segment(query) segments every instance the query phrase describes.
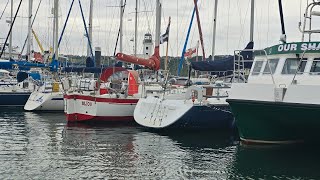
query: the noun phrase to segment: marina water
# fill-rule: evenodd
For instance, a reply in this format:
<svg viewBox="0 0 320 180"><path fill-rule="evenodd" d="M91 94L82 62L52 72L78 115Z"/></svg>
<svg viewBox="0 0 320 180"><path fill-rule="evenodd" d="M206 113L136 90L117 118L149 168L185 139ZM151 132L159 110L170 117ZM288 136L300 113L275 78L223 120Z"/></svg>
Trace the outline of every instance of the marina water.
<svg viewBox="0 0 320 180"><path fill-rule="evenodd" d="M311 146L300 146L280 147L260 146L256 147L240 145L237 140L237 136L230 133L215 132L211 131L207 132L151 132L138 126L118 125L102 125L66 124L64 113L35 113L20 111L13 109L2 109L0 113L0 179L133 179L260 179L320 179L318 148Z"/></svg>

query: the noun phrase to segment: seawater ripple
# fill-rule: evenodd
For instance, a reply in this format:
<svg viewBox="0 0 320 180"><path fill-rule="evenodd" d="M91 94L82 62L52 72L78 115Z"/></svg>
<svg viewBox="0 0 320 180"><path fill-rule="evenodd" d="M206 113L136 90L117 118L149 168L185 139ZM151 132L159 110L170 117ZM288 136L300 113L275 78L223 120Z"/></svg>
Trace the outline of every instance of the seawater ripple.
<svg viewBox="0 0 320 180"><path fill-rule="evenodd" d="M249 147L240 146L235 135L230 133L212 132L152 132L137 126L94 125L80 124L66 124L64 113L35 113L12 110L0 112L0 179L260 179L319 179L320 175L316 170L318 166L316 162L317 158L311 149L293 151L292 148L273 148Z"/></svg>

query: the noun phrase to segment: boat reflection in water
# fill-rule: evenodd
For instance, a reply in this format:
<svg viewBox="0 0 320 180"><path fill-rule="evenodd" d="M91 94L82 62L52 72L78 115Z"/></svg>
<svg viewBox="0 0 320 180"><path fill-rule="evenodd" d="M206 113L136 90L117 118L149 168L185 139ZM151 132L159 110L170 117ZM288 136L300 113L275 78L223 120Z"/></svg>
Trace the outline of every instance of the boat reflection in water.
<svg viewBox="0 0 320 180"><path fill-rule="evenodd" d="M313 146L291 146L279 147L281 146L238 146L236 149L235 160L233 163L230 173L229 179L319 179L320 175L317 169L319 169L319 163L320 159L318 155L320 148Z"/></svg>
<svg viewBox="0 0 320 180"><path fill-rule="evenodd" d="M281 178L300 179L304 178L311 179L320 179L320 173L318 173L318 156L319 148L312 146L311 148L293 146L289 147L248 147L237 144L237 136L228 133L212 132L181 131L169 132L149 132L142 128L136 126L122 125L111 125L66 124L64 113L34 113L7 109L0 112L0 166L0 179L122 179L250 179L266 179Z"/></svg>
<svg viewBox="0 0 320 180"><path fill-rule="evenodd" d="M68 124L63 133L63 146L62 153L70 159L73 159L71 165L77 167L77 171L81 173L85 177L89 177L94 172L99 172L102 177L113 178L144 178L148 179L161 178L167 179L178 178L209 178L214 176L224 178L228 177L227 165L231 162L234 157L234 146L232 146L233 141L229 134L219 133L184 133L180 132L167 134L162 134L144 131L144 129L130 126L125 127L121 126L111 126L98 127L81 124Z"/></svg>

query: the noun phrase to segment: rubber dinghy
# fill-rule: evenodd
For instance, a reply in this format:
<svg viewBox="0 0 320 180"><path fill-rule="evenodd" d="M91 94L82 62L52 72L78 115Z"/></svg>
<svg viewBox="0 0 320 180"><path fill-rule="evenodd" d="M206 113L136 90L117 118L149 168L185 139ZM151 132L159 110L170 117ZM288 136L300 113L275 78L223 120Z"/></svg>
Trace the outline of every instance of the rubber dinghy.
<svg viewBox="0 0 320 180"><path fill-rule="evenodd" d="M149 96L145 98L141 98L137 104L134 113L134 118L137 123L145 127L161 129L162 128L203 128L226 129L232 129L234 125L233 120L233 115L229 110L229 106L226 101L226 97L212 97L212 90L208 98L204 97L202 91L210 92L205 89L211 87L195 86L190 86L182 99L180 94L176 96L181 98L175 98L174 95L162 97L153 96ZM222 94L221 89L217 89L221 96Z"/></svg>

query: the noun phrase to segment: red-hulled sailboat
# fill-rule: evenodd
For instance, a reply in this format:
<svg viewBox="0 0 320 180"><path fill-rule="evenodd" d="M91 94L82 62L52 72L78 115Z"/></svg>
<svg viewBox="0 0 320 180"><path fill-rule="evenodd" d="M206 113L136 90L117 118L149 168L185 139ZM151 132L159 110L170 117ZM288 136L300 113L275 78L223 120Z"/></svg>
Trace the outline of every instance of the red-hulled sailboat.
<svg viewBox="0 0 320 180"><path fill-rule="evenodd" d="M98 80L87 81L83 79L79 81L79 89L77 90L67 92L64 97L65 103L65 111L68 122L111 121L109 122L134 122L133 115L135 107L139 99L144 92L142 92L143 89L139 83L139 79L138 72L131 70L127 70L121 67L110 67L103 72ZM160 28L160 19L161 15L159 14L160 6L159 0L157 0L157 15L156 38L154 53L149 59L140 58L120 53L116 54L116 58L121 61L132 63L144 66L153 70L159 70L160 66L159 46ZM88 84L85 86L80 84Z"/></svg>

